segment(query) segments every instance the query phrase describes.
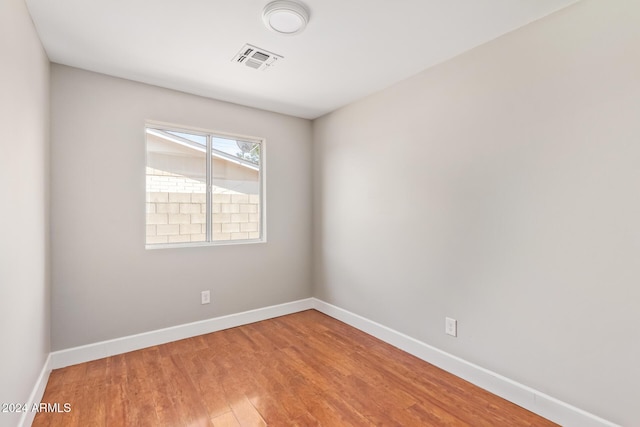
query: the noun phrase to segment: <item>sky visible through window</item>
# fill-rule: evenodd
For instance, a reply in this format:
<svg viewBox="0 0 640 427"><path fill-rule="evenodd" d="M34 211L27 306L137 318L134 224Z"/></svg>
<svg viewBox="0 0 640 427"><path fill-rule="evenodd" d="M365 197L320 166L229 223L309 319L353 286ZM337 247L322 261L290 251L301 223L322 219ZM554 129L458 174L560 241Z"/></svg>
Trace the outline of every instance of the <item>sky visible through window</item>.
<svg viewBox="0 0 640 427"><path fill-rule="evenodd" d="M233 139L229 139L213 136L212 139L212 148L216 150L233 156L240 157L253 163L258 164L258 161L254 158L245 155L239 145L238 141ZM165 131L168 133L186 139L202 146L206 148L206 136L173 131ZM249 145L255 148L257 144L255 143L249 143ZM239 142L244 144L244 141Z"/></svg>
<svg viewBox="0 0 640 427"><path fill-rule="evenodd" d="M206 147L206 136L185 133L173 131L164 131L167 133L183 138L203 146L204 147Z"/></svg>

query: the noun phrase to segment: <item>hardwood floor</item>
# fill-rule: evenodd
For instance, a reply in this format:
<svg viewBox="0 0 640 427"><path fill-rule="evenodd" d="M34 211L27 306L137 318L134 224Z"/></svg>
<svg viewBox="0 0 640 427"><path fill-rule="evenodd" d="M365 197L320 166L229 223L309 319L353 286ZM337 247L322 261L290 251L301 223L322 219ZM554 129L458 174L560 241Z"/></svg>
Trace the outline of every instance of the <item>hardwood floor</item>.
<svg viewBox="0 0 640 427"><path fill-rule="evenodd" d="M350 426L384 425L395 426L549 426L555 424L485 391L347 325L313 310L294 314L52 371L43 399L46 403L71 403L71 413L38 413L32 426L264 426Z"/></svg>

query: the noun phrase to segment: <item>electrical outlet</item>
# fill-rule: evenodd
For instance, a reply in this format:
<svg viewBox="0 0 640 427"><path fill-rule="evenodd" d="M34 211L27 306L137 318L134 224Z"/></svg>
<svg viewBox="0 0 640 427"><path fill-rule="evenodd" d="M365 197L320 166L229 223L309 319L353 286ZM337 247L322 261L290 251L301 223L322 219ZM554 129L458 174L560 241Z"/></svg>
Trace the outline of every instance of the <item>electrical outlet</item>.
<svg viewBox="0 0 640 427"><path fill-rule="evenodd" d="M210 291L208 290L201 292L201 304L209 304L210 302Z"/></svg>
<svg viewBox="0 0 640 427"><path fill-rule="evenodd" d="M445 333L454 337L457 337L457 320L452 318L446 317L445 320Z"/></svg>

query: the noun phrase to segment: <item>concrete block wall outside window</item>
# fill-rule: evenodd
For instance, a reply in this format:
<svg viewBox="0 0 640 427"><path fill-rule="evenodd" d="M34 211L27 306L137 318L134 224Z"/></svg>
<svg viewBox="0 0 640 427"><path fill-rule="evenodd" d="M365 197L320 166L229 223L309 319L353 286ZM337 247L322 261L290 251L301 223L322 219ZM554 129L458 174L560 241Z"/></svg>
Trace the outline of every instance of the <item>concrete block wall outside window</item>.
<svg viewBox="0 0 640 427"><path fill-rule="evenodd" d="M204 183L181 176L147 167L146 244L198 242L206 241L206 195ZM259 196L232 192L220 187L213 187L212 192L212 232L215 240L256 239L260 238L259 227ZM159 181L160 177L168 179Z"/></svg>

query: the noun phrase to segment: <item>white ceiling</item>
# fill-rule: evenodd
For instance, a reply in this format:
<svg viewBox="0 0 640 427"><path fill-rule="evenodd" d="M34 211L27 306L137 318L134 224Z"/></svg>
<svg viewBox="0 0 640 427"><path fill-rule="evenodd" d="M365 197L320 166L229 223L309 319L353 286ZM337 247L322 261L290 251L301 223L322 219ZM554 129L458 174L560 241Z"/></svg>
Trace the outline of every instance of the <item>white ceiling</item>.
<svg viewBox="0 0 640 427"><path fill-rule="evenodd" d="M283 36L267 30L262 23L261 13L268 0L26 0L37 29L50 61L222 100L305 118L315 118L384 88L445 60L569 5L577 0L303 0L310 11L310 22L304 32L295 36ZM284 56L275 66L261 72L230 61L246 42Z"/></svg>

